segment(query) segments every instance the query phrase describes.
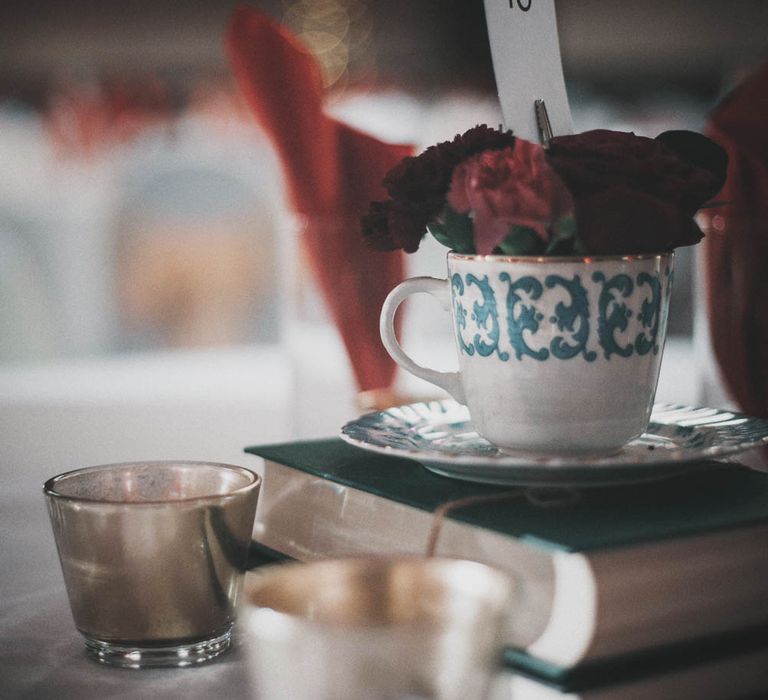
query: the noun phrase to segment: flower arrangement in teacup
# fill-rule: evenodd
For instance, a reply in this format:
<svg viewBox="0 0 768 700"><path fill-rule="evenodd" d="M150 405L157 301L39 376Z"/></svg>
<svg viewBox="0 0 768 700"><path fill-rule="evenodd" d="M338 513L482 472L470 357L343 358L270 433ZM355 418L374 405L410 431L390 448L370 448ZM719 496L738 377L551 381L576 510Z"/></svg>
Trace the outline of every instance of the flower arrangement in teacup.
<svg viewBox="0 0 768 700"><path fill-rule="evenodd" d="M481 124L450 140L431 146L418 156L405 158L383 178L390 199L372 203L362 222L363 233L372 249L414 252L427 232L456 253L520 255L606 255L659 252L696 243L703 237L693 214L719 192L725 180L727 157L723 149L704 136L690 131L667 131L653 139L623 132L600 130L552 138L547 148Z"/></svg>
<svg viewBox="0 0 768 700"><path fill-rule="evenodd" d="M605 129L553 138L546 148L486 126L478 126L451 140L431 147L418 156L406 158L384 177L389 200L372 203L361 224L371 249L416 251L427 232L448 248L448 279L414 278L401 283L390 294L382 308L381 333L385 347L404 369L437 385L469 407L472 422L479 433L505 451L594 454L613 452L645 431L652 408L666 328L675 247L696 244L703 236L693 216L722 188L728 160L723 150L704 136L688 131L668 131L653 139ZM460 371L440 372L417 365L401 348L394 333L394 314L401 301L414 292L430 292L452 311Z"/></svg>

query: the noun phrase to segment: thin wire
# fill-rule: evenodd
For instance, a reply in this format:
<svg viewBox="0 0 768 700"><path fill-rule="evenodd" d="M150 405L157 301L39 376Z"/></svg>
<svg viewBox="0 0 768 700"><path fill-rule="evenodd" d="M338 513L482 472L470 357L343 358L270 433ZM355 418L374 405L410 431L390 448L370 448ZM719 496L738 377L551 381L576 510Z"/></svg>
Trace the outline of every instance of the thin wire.
<svg viewBox="0 0 768 700"><path fill-rule="evenodd" d="M435 510L427 542L425 556L434 558L442 528L447 517L456 510L477 505L516 500L522 496L530 503L536 507L547 509L558 508L578 502L581 497L580 491L570 488L555 488L540 487L524 489L520 488L512 490L489 495L482 495L472 496L445 502Z"/></svg>

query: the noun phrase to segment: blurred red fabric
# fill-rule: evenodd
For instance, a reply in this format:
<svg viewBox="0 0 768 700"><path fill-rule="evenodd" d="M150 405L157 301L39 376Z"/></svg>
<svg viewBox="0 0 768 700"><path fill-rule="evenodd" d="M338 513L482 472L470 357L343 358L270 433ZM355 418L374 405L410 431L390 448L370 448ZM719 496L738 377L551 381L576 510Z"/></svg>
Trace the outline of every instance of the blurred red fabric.
<svg viewBox="0 0 768 700"><path fill-rule="evenodd" d="M303 238L316 279L346 348L360 391L391 387L396 367L380 342L378 327L379 311L386 295L403 277L403 261L401 253L376 253L367 249L360 231L360 219L371 201L387 197L381 181L388 170L413 151L411 146L386 144L326 116L323 110L323 90L320 66L302 44L288 30L249 6L238 6L234 12L226 34L226 44L234 74L252 112L273 143L283 166L292 207L306 219Z"/></svg>
<svg viewBox="0 0 768 700"><path fill-rule="evenodd" d="M722 207L706 210L709 222L705 244L708 306L713 349L727 387L744 412L768 419L768 63L765 63L726 97L711 113L707 129L708 135L726 149L729 157L727 181L717 199L729 202Z"/></svg>

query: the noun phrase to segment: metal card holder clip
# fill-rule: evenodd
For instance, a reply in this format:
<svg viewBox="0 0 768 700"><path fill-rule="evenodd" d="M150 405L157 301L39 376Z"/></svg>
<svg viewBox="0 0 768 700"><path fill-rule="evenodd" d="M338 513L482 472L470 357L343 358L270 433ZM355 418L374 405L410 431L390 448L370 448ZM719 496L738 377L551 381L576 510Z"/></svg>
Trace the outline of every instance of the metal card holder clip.
<svg viewBox="0 0 768 700"><path fill-rule="evenodd" d="M546 106L543 99L538 99L534 101L534 107L536 116L536 120L541 144L546 148L553 137L552 127L549 119Z"/></svg>

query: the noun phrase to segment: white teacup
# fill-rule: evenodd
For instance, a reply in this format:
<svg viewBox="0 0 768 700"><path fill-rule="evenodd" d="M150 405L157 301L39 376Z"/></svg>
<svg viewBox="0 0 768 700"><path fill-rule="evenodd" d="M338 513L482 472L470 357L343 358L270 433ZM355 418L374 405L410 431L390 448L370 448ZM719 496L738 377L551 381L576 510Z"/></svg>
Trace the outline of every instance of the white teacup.
<svg viewBox="0 0 768 700"><path fill-rule="evenodd" d="M408 279L393 289L385 301L381 315L381 338L388 352L403 369L442 388L469 408L472 423L479 434L506 452L532 452L553 455L596 455L614 452L647 429L656 389L666 333L674 253L573 258L463 255L448 253L448 279L420 277ZM393 325L396 309L407 296L422 291L437 297L447 311L452 308L459 372L443 372L419 366L405 353L396 338Z"/></svg>

